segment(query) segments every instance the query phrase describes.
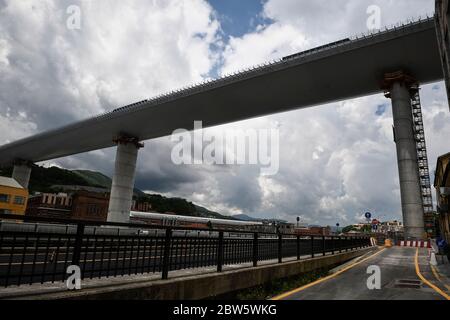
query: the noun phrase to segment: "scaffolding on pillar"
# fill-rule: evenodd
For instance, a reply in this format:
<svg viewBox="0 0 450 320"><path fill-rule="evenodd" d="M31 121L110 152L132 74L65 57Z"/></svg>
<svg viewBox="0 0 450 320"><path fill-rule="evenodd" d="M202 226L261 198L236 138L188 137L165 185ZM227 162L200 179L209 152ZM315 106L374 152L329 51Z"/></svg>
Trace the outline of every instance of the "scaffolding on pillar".
<svg viewBox="0 0 450 320"><path fill-rule="evenodd" d="M411 89L412 111L413 115L413 128L415 137L417 154L417 160L418 164L420 185L421 187L424 216L424 223L426 231L431 235L435 235L435 225L432 198L431 184L429 170L427 152L425 137L421 104L419 90L419 86L413 86Z"/></svg>

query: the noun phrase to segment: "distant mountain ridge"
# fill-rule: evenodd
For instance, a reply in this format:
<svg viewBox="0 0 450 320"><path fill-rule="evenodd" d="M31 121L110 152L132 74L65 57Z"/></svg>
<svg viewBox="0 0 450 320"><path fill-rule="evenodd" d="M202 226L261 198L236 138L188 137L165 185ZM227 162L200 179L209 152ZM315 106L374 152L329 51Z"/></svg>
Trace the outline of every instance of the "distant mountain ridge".
<svg viewBox="0 0 450 320"><path fill-rule="evenodd" d="M78 175L91 185L95 185L102 186L106 188L110 189L112 183L112 179L105 175L99 172L87 170L72 170L72 172Z"/></svg>
<svg viewBox="0 0 450 320"><path fill-rule="evenodd" d="M261 219L260 219L249 216L245 214L236 214L238 215L234 215L233 217L239 220L246 221L255 222L259 222L263 220Z"/></svg>
<svg viewBox="0 0 450 320"><path fill-rule="evenodd" d="M270 221L272 222L287 223L287 221L279 219L268 219L256 218L249 216L245 214L236 214L238 215L234 215L233 218L244 221L257 222Z"/></svg>
<svg viewBox="0 0 450 320"><path fill-rule="evenodd" d="M112 181L112 179L102 173L96 171L86 170L72 170L70 171L78 175L82 178L91 186L100 186L109 190L111 189ZM134 193L137 195L141 196L145 194L143 191L137 188L134 188Z"/></svg>

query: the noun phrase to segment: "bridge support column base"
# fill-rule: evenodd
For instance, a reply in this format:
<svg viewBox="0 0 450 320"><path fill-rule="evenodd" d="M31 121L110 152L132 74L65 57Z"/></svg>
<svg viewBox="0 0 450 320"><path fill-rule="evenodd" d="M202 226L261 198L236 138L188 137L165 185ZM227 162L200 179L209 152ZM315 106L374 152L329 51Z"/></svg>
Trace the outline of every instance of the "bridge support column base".
<svg viewBox="0 0 450 320"><path fill-rule="evenodd" d="M400 187L405 239L422 239L424 236L424 215L418 169L416 145L413 126L412 109L410 87L405 81L396 81L390 84L389 95L392 101L394 125L394 131L397 153Z"/></svg>
<svg viewBox="0 0 450 320"><path fill-rule="evenodd" d="M138 153L138 149L143 146L137 142L136 139L122 138L116 140L117 146L117 150L115 162L115 170L112 181L107 221L111 222L128 223L130 219L130 213L134 188L136 164Z"/></svg>
<svg viewBox="0 0 450 320"><path fill-rule="evenodd" d="M18 182L23 188L28 189L32 169L31 164L25 161L17 161L14 165L13 169L12 178Z"/></svg>

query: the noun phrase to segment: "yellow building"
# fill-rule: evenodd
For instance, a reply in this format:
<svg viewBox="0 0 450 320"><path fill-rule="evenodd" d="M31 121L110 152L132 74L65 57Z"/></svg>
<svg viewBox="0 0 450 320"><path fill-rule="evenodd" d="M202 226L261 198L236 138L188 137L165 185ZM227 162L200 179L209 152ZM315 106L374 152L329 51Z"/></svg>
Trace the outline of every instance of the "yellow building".
<svg viewBox="0 0 450 320"><path fill-rule="evenodd" d="M26 210L28 195L28 190L24 188L15 180L11 178L5 177L0 176L0 213L7 214L17 214L24 215Z"/></svg>
<svg viewBox="0 0 450 320"><path fill-rule="evenodd" d="M438 157L436 168L434 186L436 190L437 205L437 209L439 220L439 224L441 236L445 238L448 243L450 243L450 176L450 153Z"/></svg>

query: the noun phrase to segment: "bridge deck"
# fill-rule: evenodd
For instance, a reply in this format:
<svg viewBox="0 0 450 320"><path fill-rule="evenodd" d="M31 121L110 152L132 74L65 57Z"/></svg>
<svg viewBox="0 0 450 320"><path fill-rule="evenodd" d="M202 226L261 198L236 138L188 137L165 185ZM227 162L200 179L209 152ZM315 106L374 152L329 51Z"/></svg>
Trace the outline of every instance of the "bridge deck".
<svg viewBox="0 0 450 320"><path fill-rule="evenodd" d="M443 78L437 42L434 19L430 18L361 38L321 47L317 50L308 51L293 58L283 60L234 75L146 101L64 127L29 137L0 147L0 166L10 165L16 158L37 162L113 146L113 138L121 133L137 137L142 141L168 135L178 128L192 129L194 120L203 120L203 128L265 115L373 94L380 92L380 83L384 73L402 69L407 71L423 84L437 81Z"/></svg>

